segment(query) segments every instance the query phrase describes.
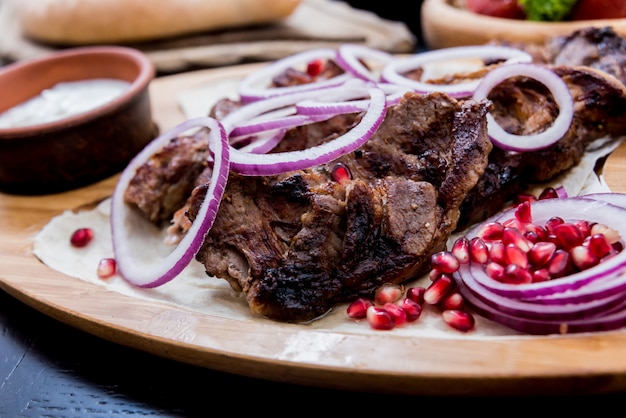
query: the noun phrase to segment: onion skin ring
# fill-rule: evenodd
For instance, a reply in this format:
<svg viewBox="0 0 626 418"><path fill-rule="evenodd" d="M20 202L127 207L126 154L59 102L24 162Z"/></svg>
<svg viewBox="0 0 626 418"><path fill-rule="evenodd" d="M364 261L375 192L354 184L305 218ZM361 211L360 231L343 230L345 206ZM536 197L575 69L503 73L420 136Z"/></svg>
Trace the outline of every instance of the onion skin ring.
<svg viewBox="0 0 626 418"><path fill-rule="evenodd" d="M492 89L506 79L519 76L525 76L536 80L545 85L550 91L559 107L559 114L551 126L541 133L526 135L516 135L506 132L497 122L491 114L487 114L489 136L494 145L505 150L521 152L543 149L553 144L563 137L569 129L574 115L574 103L570 92L564 81L549 69L535 64L509 64L511 65L497 67L484 76L473 95L473 100L481 100L486 98Z"/></svg>
<svg viewBox="0 0 626 418"><path fill-rule="evenodd" d="M155 139L136 155L122 173L111 198L111 229L114 253L120 275L130 283L138 287L149 288L160 286L175 278L193 259L203 242L215 219L228 177L229 161L229 150L226 132L219 121L207 116L186 121ZM142 250L134 247L137 241L131 236L140 228L144 231L153 226L124 201L124 194L138 167L146 161L172 139L194 127L210 127L209 144L212 154L213 171L210 184L205 198L192 225L183 238L174 249L157 263L152 260L148 263L142 264L139 260L143 259L137 252Z"/></svg>
<svg viewBox="0 0 626 418"><path fill-rule="evenodd" d="M291 171L304 169L329 162L357 149L362 145L375 133L382 122L386 113L385 92L375 87L363 87L363 93L370 95L371 99L366 112L358 125L352 128L349 132L323 144L304 150L258 155L244 152L231 148L231 170L244 175L273 175Z"/></svg>
<svg viewBox="0 0 626 418"><path fill-rule="evenodd" d="M427 83L407 78L401 74L417 68L432 61L466 58L505 59L505 65L522 62L531 62L532 58L529 54L516 48L497 46L485 46L454 47L419 53L407 58L394 60L383 68L381 77L382 81L407 86L420 93L443 92L455 98L469 97L474 93L481 80L477 80L456 84L443 85Z"/></svg>

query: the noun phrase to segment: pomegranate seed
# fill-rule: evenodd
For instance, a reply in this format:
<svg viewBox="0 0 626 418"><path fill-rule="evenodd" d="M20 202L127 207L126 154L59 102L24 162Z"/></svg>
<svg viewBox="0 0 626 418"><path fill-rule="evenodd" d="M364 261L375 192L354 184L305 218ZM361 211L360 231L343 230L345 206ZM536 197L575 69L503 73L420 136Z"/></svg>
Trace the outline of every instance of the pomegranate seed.
<svg viewBox="0 0 626 418"><path fill-rule="evenodd" d="M480 230L476 235L484 240L497 240L501 239L504 228L504 225L498 222L490 222L482 226Z"/></svg>
<svg viewBox="0 0 626 418"><path fill-rule="evenodd" d="M422 287L410 287L407 291L406 293L406 297L411 300L421 305L422 304L424 303L424 295L426 288Z"/></svg>
<svg viewBox="0 0 626 418"><path fill-rule="evenodd" d="M535 243L528 253L528 258L531 264L535 267L541 267L547 264L554 254L557 248L555 244L551 242L542 241Z"/></svg>
<svg viewBox="0 0 626 418"><path fill-rule="evenodd" d="M523 230L525 225L520 222L515 217L502 221L502 225L506 228L513 228L519 230Z"/></svg>
<svg viewBox="0 0 626 418"><path fill-rule="evenodd" d="M455 281L451 276L446 274L442 274L438 279L431 283L424 293L424 301L429 304L435 304L439 303L442 299L455 289Z"/></svg>
<svg viewBox="0 0 626 418"><path fill-rule="evenodd" d="M505 248L505 259L507 264L514 264L525 269L528 267L528 258L527 253L520 248L512 244L508 244Z"/></svg>
<svg viewBox="0 0 626 418"><path fill-rule="evenodd" d="M502 265L496 262L489 262L485 267L485 271L488 276L493 279L498 281L502 281L502 278L504 274L504 269L506 268Z"/></svg>
<svg viewBox="0 0 626 418"><path fill-rule="evenodd" d="M534 231L525 231L523 234L526 239L533 244L540 242L541 240L538 234Z"/></svg>
<svg viewBox="0 0 626 418"><path fill-rule="evenodd" d="M433 281L437 279L442 273L437 269L434 268L429 271L429 277L430 281Z"/></svg>
<svg viewBox="0 0 626 418"><path fill-rule="evenodd" d="M436 269L442 273L452 273L458 271L460 265L459 261L451 252L445 251L441 251L436 253L431 256L431 266Z"/></svg>
<svg viewBox="0 0 626 418"><path fill-rule="evenodd" d="M542 191L538 197L539 200L546 199L555 198L559 198L559 195L556 189L551 187L547 187Z"/></svg>
<svg viewBox="0 0 626 418"><path fill-rule="evenodd" d="M404 292L403 287L399 285L395 284L384 284L376 290L374 301L377 305L383 305L390 302L392 303L398 301L402 296Z"/></svg>
<svg viewBox="0 0 626 418"><path fill-rule="evenodd" d="M489 257L489 251L487 246L483 240L479 237L475 237L470 240L470 257L471 261L476 262L482 264L487 264Z"/></svg>
<svg viewBox="0 0 626 418"><path fill-rule="evenodd" d="M402 307L406 314L406 318L407 322L413 322L417 320L421 315L423 309L421 304L409 298L404 298L402 302Z"/></svg>
<svg viewBox="0 0 626 418"><path fill-rule="evenodd" d="M532 242L545 241L548 235L548 233L544 227L531 223L524 225L524 234L528 239L528 235L536 236L537 240Z"/></svg>
<svg viewBox="0 0 626 418"><path fill-rule="evenodd" d="M461 264L465 264L469 263L470 259L469 250L469 239L466 237L461 237L455 241L452 247L451 251L457 259Z"/></svg>
<svg viewBox="0 0 626 418"><path fill-rule="evenodd" d="M351 173L348 167L341 163L336 163L332 169L331 173L331 177L333 181L340 183L353 179Z"/></svg>
<svg viewBox="0 0 626 418"><path fill-rule="evenodd" d="M591 228L590 234L592 235L601 234L605 236L609 243L613 244L618 242L621 238L618 231L603 224L594 224Z"/></svg>
<svg viewBox="0 0 626 418"><path fill-rule="evenodd" d="M463 297L458 291L454 291L447 295L444 299L439 302L439 305L442 309L447 310L453 309L460 310L465 307L465 302Z"/></svg>
<svg viewBox="0 0 626 418"><path fill-rule="evenodd" d="M515 228L508 227L503 230L502 240L505 245L511 244L519 248L524 252L528 252L533 244L529 241L526 238L519 230Z"/></svg>
<svg viewBox="0 0 626 418"><path fill-rule="evenodd" d="M117 264L115 258L103 258L98 261L97 273L100 278L107 278L113 276L116 272L117 268Z"/></svg>
<svg viewBox="0 0 626 418"><path fill-rule="evenodd" d="M590 236L587 242L588 247L595 256L601 258L607 255L611 252L612 248L611 244L608 241L604 235L600 234L596 234Z"/></svg>
<svg viewBox="0 0 626 418"><path fill-rule="evenodd" d="M362 319L366 317L367 311L368 308L373 305L373 302L365 298L358 298L350 304L347 309L347 313L350 318L357 319Z"/></svg>
<svg viewBox="0 0 626 418"><path fill-rule="evenodd" d="M318 76L322 71L324 67L324 63L322 59L311 60L307 65L307 71L306 69L307 74L313 77Z"/></svg>
<svg viewBox="0 0 626 418"><path fill-rule="evenodd" d="M569 252L561 249L557 249L554 254L547 267L551 277L555 278L562 277L566 275L570 272L571 268L570 256Z"/></svg>
<svg viewBox="0 0 626 418"><path fill-rule="evenodd" d="M583 237L587 237L590 236L591 226L590 222L585 220L581 220L574 222L574 223L578 228L583 236Z"/></svg>
<svg viewBox="0 0 626 418"><path fill-rule="evenodd" d="M575 225L571 223L564 223L554 227L552 232L556 237L560 247L566 249L570 249L576 246L581 245L585 238L582 234L579 228Z"/></svg>
<svg viewBox="0 0 626 418"><path fill-rule="evenodd" d="M395 325L398 326L403 324L407 322L407 314L403 307L398 305L394 303L385 303L382 308L388 312L393 318Z"/></svg>
<svg viewBox="0 0 626 418"><path fill-rule="evenodd" d="M593 254L589 248L585 246L580 245L571 249L570 252L572 263L581 270L584 270L592 267L598 264L600 260L597 256Z"/></svg>
<svg viewBox="0 0 626 418"><path fill-rule="evenodd" d="M560 217L556 216L551 218L546 222L545 227L548 233L551 234L553 233L554 226L555 227L564 223L566 221Z"/></svg>
<svg viewBox="0 0 626 418"><path fill-rule="evenodd" d="M532 281L535 282L542 282L550 280L551 278L550 274L548 270L544 268L539 269L535 270L532 273Z"/></svg>
<svg viewBox="0 0 626 418"><path fill-rule="evenodd" d="M460 310L450 309L452 310L446 310L442 312L442 317L445 323L457 330L465 332L469 331L473 329L475 325L475 319L470 313Z"/></svg>
<svg viewBox="0 0 626 418"><path fill-rule="evenodd" d="M501 241L493 241L488 245L489 251L489 256L490 260L499 264L504 265L505 263L505 244Z"/></svg>
<svg viewBox="0 0 626 418"><path fill-rule="evenodd" d="M373 305L368 308L366 313L366 317L371 328L379 330L390 330L394 328L395 324L393 316L386 310L380 307L379 308Z"/></svg>
<svg viewBox="0 0 626 418"><path fill-rule="evenodd" d="M75 247L84 247L89 244L92 240L94 236L94 231L90 228L80 228L75 230L71 236L70 241L71 245Z"/></svg>
<svg viewBox="0 0 626 418"><path fill-rule="evenodd" d="M99 262L97 268L97 274L99 278L108 278L112 276L116 273L116 263L115 259L111 258L102 258Z"/></svg>
<svg viewBox="0 0 626 418"><path fill-rule="evenodd" d="M527 270L515 264L508 264L504 269L504 271L500 281L504 283L513 284L523 284L532 283L532 274Z"/></svg>
<svg viewBox="0 0 626 418"><path fill-rule="evenodd" d="M531 205L529 201L521 203L516 207L515 213L515 218L520 222L524 224L530 223L532 222L531 209Z"/></svg>

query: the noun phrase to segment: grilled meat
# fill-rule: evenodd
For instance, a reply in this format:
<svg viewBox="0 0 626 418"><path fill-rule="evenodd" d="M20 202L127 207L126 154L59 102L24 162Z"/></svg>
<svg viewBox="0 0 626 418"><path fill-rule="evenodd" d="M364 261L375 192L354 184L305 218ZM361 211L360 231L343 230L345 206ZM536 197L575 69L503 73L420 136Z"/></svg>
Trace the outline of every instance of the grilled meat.
<svg viewBox="0 0 626 418"><path fill-rule="evenodd" d="M403 282L428 268L429 255L443 247L459 216L459 205L481 176L492 146L486 134L485 114L489 107L489 102L463 104L442 94L426 96L408 94L400 104L390 108L381 128L362 148L327 165L277 176L245 177L231 173L216 221L196 258L204 264L208 274L228 280L234 289L245 292L252 311L270 318L283 321L307 321L322 315L337 303L372 294L384 282ZM302 127L284 143L311 146L311 139L324 140L326 136L318 134L323 125ZM345 167L351 175L350 179L333 178L333 167ZM191 202L191 219L204 196L198 191Z"/></svg>
<svg viewBox="0 0 626 418"><path fill-rule="evenodd" d="M626 132L626 122L622 116L626 98L625 86L612 76L587 66L548 63L570 88L575 101L574 121L566 137L544 150L522 153L507 152L492 146L487 136L485 114L490 111L508 131L520 134L542 131L558 113L558 107L542 85L527 79L509 80L495 88L486 102L456 100L439 93L427 95L407 94L400 104L389 108L384 122L372 138L358 150L331 163L306 170L265 177L245 177L231 172L215 223L197 256L209 275L227 280L233 289L244 292L252 311L272 319L293 322L309 321L324 314L336 304L372 294L382 283L401 283L428 270L430 254L443 248L450 233L495 213L514 196L527 188L529 183L546 182L577 164L591 141L605 136L620 137ZM212 170L205 162L208 151L206 133L203 129L192 136L177 138L140 170L125 196L154 222L163 223L173 219L170 229L172 238L185 233L205 195ZM327 121L292 129L273 152L307 148L342 134L358 122L359 115L341 115ZM211 114L219 119L241 104L227 99L220 101ZM284 85L306 82L307 76L292 74L276 81ZM348 178L333 175L335 167L345 168ZM548 46L535 56L551 57ZM575 35L588 40L587 31Z"/></svg>
<svg viewBox="0 0 626 418"><path fill-rule="evenodd" d="M550 147L537 151L521 153L507 152L495 147L489 158L489 163L485 174L463 203L459 228L464 228L498 212L504 204L529 187L531 183L540 184L549 181L579 163L591 142L604 137L620 138L626 134L626 119L623 115L626 108L626 98L624 64L626 60L626 41L609 28L591 28L577 31L569 36L548 40L545 45L512 45L521 49L525 48L535 57L536 61L550 66L567 84L575 102L574 122L566 136ZM519 134L527 134L538 132L558 114L558 108L543 86L531 80L508 80L495 88L489 98L494 104L493 116L508 132Z"/></svg>

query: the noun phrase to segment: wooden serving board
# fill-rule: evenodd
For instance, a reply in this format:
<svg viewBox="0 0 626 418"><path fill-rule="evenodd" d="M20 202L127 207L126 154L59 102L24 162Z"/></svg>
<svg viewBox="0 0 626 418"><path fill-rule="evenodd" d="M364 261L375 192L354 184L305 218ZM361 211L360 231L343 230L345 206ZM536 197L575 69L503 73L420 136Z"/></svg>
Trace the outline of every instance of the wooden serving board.
<svg viewBox="0 0 626 418"><path fill-rule="evenodd" d="M471 339L460 334L458 338L408 338L385 332L363 335L332 332L301 325L276 323L265 319L238 321L191 311L182 307L125 296L88 282L63 275L42 264L31 252L33 237L52 217L68 209L75 208L109 197L116 181L115 176L91 186L59 194L43 196L19 196L0 194L0 288L32 307L58 320L107 340L181 362L246 376L329 388L426 395L530 395L604 393L626 390L626 331L564 336ZM226 77L237 77L251 70L251 65L182 74L156 79L151 86L154 118L164 131L185 118L176 103L177 94L181 91ZM606 179L613 191L626 192L626 146L622 146L606 162Z"/></svg>

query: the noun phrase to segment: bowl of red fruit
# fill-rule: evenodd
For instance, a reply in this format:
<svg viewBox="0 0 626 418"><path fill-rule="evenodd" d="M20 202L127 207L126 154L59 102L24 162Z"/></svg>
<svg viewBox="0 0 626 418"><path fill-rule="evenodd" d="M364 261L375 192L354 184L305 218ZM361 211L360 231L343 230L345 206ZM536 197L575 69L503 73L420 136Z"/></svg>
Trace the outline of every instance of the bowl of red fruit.
<svg viewBox="0 0 626 418"><path fill-rule="evenodd" d="M540 44L553 37L566 36L577 30L592 27L610 27L619 34L626 35L626 2L622 0L424 0L421 11L421 25L425 44L431 49L436 49L459 46L483 44L494 41L498 42L531 43Z"/></svg>

